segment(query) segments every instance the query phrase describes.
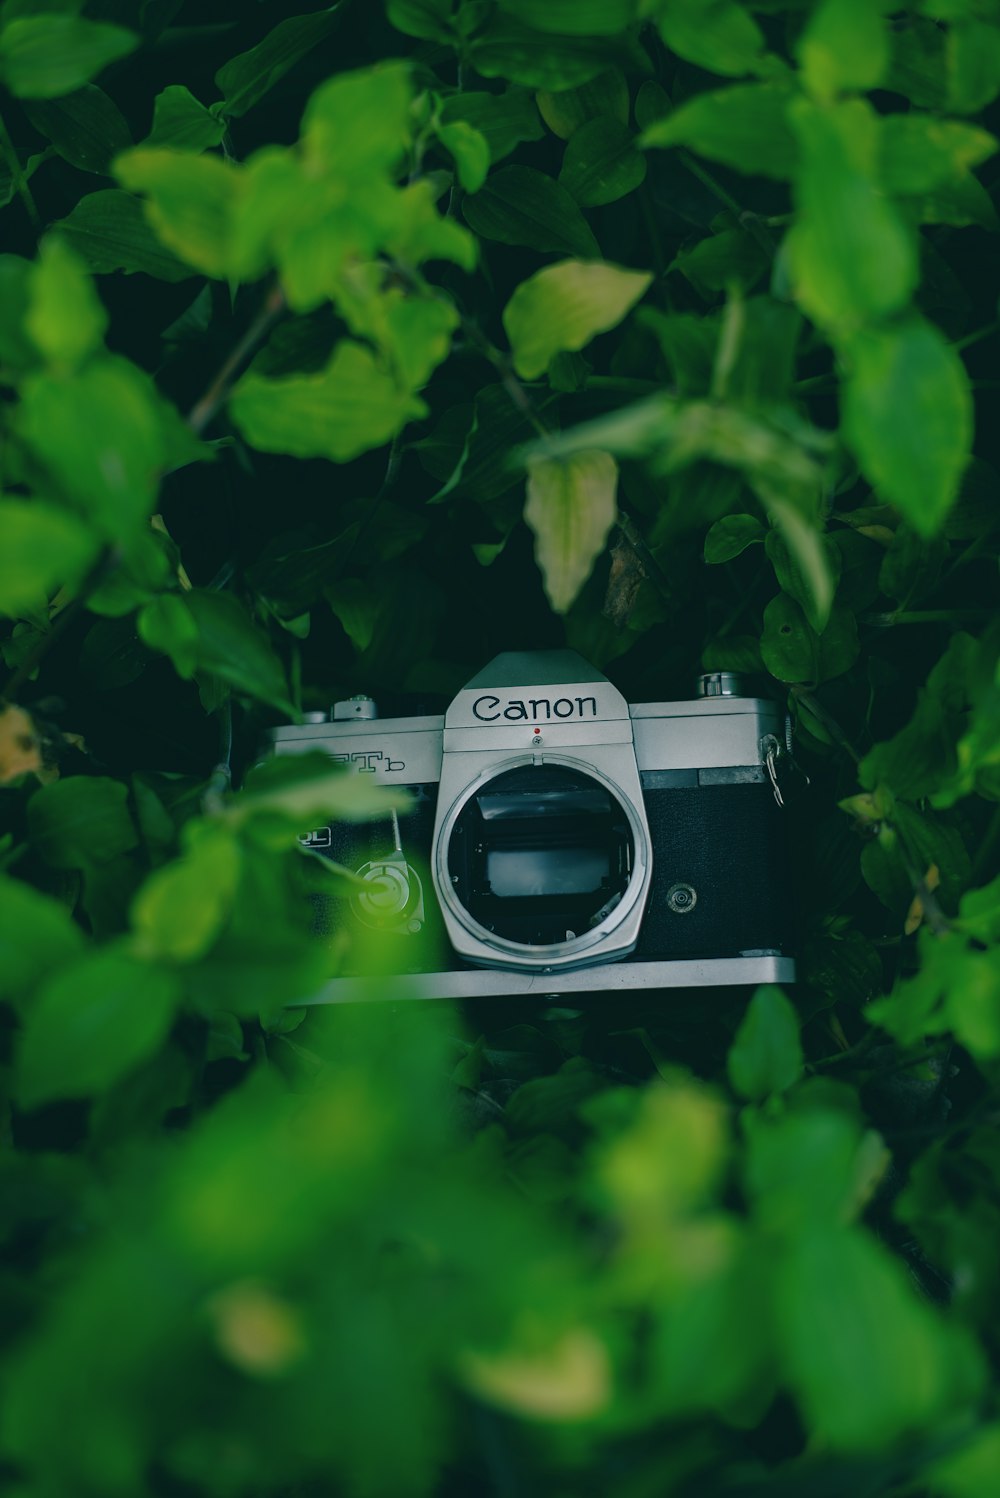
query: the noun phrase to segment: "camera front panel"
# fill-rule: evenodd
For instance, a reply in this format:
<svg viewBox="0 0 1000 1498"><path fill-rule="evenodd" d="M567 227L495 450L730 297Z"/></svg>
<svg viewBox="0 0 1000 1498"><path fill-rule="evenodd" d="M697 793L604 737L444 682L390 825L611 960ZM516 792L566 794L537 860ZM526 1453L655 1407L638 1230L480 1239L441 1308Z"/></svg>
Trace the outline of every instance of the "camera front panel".
<svg viewBox="0 0 1000 1498"><path fill-rule="evenodd" d="M342 972L351 973L368 969L374 956L378 967L405 974L449 969L455 962L445 935L432 882L430 863L438 789L437 782L406 786L413 806L396 817L356 823L334 823L309 835L303 843L361 878L364 884L343 895L312 895L314 933L324 938L344 941Z"/></svg>
<svg viewBox="0 0 1000 1498"><path fill-rule="evenodd" d="M635 959L642 961L696 958L729 958L790 953L793 936L793 893L786 847L786 821L764 772L759 780L724 784L698 782L699 771L690 771L687 785L681 779L685 772L673 772L671 783L663 784L668 772L647 772L644 776L644 795L654 852L651 888Z"/></svg>

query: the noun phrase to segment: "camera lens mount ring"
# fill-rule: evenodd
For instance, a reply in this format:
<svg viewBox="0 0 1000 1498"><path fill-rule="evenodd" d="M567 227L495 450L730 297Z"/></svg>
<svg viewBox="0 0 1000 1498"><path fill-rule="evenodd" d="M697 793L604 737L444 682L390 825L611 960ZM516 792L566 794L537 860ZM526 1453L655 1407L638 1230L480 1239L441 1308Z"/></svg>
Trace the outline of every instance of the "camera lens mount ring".
<svg viewBox="0 0 1000 1498"><path fill-rule="evenodd" d="M465 785L449 809L434 842L432 869L437 894L444 911L459 923L466 933L496 956L497 965L539 971L583 965L601 960L595 950L625 923L647 896L652 864L651 849L643 815L637 809L633 799L623 787L589 762L564 754L546 754L544 764L570 769L597 783L624 811L632 841L633 855L632 874L619 902L602 922L568 941L534 946L502 937L478 923L458 896L452 880L449 865L451 839L459 819L469 802L488 784L512 769L537 766L536 756L521 754L493 763ZM609 954L609 960L622 954L620 950Z"/></svg>

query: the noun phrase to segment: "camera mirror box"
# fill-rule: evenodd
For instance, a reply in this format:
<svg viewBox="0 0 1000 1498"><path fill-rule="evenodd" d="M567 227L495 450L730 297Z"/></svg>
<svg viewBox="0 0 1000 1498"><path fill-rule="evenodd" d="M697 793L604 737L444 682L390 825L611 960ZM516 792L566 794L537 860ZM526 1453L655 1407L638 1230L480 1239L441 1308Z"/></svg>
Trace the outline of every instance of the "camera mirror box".
<svg viewBox="0 0 1000 1498"><path fill-rule="evenodd" d="M354 932L359 953L375 938L393 974L392 997L458 997L599 992L794 981L790 885L780 773L788 757L788 721L777 703L743 695L740 680L727 672L702 676L691 700L630 704L606 678L571 650L502 653L470 681L441 716L380 718L371 698L360 696L335 705L332 715L272 731L274 753L324 751L349 771L410 792L411 810L378 821L317 828L302 841L356 873L363 883L349 899L315 897L317 931L330 935ZM333 980L313 1002L353 1001L377 991L361 960L356 971Z"/></svg>

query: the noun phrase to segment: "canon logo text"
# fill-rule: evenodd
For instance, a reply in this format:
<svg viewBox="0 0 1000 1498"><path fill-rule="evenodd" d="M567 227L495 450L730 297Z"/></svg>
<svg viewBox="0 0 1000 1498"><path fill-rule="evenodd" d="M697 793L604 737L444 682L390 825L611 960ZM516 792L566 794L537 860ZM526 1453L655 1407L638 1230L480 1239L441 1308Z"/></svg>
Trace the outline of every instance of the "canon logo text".
<svg viewBox="0 0 1000 1498"><path fill-rule="evenodd" d="M596 697L559 698L554 701L547 699L508 699L505 704L498 696L487 694L476 699L472 706L473 715L482 722L495 722L502 718L511 721L535 721L589 716L596 718L597 713Z"/></svg>

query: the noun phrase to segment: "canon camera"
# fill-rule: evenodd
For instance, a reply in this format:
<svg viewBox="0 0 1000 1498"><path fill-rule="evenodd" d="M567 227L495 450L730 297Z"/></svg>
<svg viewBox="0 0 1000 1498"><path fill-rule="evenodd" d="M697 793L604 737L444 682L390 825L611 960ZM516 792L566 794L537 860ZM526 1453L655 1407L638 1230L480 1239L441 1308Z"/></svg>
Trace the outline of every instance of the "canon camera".
<svg viewBox="0 0 1000 1498"><path fill-rule="evenodd" d="M323 992L325 1000L349 999L364 992L364 954L378 948L381 966L402 975L395 996L434 997L573 992L792 982L791 898L780 777L788 755L787 720L777 703L741 694L739 679L727 673L703 675L692 700L629 704L611 682L572 651L502 653L468 683L442 716L379 718L375 702L364 696L336 704L331 717L273 730L273 748L280 755L322 750L353 775L409 792L405 809L380 821L315 828L302 842L355 874L349 895L323 901L318 920L346 948L348 971Z"/></svg>

